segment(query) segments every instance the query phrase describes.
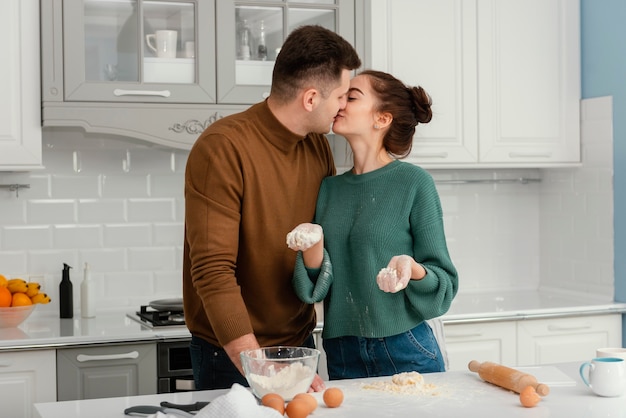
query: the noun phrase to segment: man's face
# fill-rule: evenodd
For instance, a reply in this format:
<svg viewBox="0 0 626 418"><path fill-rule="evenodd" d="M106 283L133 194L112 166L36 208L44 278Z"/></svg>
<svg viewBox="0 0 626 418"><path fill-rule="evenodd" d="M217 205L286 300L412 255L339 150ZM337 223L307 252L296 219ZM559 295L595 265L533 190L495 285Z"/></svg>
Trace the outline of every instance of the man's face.
<svg viewBox="0 0 626 418"><path fill-rule="evenodd" d="M319 106L315 110L314 115L311 132L322 133L328 133L339 111L345 108L347 101L347 95L350 85L350 70L343 70L341 78L341 83L338 87L331 91L327 98L320 98Z"/></svg>

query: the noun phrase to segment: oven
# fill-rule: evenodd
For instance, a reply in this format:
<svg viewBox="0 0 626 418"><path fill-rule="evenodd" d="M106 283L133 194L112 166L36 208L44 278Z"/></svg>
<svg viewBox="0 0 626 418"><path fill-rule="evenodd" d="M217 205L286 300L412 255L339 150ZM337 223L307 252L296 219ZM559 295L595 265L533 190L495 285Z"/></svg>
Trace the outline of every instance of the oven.
<svg viewBox="0 0 626 418"><path fill-rule="evenodd" d="M194 382L189 348L190 338L179 340L168 340L157 342L157 365L158 393L168 393L194 390L195 386Z"/></svg>

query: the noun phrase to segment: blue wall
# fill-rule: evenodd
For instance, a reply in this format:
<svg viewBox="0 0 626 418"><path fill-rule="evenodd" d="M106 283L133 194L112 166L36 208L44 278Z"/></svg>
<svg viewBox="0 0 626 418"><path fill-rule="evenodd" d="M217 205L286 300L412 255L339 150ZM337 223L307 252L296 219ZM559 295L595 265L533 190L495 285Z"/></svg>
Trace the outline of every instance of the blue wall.
<svg viewBox="0 0 626 418"><path fill-rule="evenodd" d="M588 98L606 96L613 96L614 154L614 208L615 296L617 301L626 302L626 154L626 24L626 0L581 0L581 44L582 98ZM626 332L623 332L623 347L626 340ZM622 327L626 331L626 323Z"/></svg>

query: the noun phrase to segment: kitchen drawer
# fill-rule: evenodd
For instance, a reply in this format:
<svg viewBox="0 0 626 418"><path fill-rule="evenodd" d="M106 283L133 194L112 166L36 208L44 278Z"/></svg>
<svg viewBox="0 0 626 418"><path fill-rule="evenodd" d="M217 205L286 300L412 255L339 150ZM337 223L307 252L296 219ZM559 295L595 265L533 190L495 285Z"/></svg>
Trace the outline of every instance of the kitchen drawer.
<svg viewBox="0 0 626 418"><path fill-rule="evenodd" d="M621 314L612 314L608 315L584 316L575 317L519 321L517 325L517 364L521 366L576 361L582 361L593 358L597 348L610 346L617 347L622 347L622 335Z"/></svg>
<svg viewBox="0 0 626 418"><path fill-rule="evenodd" d="M62 349L57 350L57 401L143 395L157 393L157 351L156 342L147 344L132 344L108 345Z"/></svg>
<svg viewBox="0 0 626 418"><path fill-rule="evenodd" d="M497 362L510 365L516 362L516 325L514 321L468 324L443 325L449 362L449 370L467 370L468 363L472 360Z"/></svg>

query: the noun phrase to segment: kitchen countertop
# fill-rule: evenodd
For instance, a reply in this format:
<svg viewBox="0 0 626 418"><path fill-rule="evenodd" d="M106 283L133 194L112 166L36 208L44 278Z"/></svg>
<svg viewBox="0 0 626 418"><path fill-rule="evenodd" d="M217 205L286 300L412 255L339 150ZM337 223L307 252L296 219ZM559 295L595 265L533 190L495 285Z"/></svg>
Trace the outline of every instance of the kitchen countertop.
<svg viewBox="0 0 626 418"><path fill-rule="evenodd" d="M164 327L156 329L150 329L131 319L125 315L130 311L116 311L97 314L94 318L83 318L78 315L71 319L62 319L35 311L31 316L18 327L0 329L0 352L8 350L24 349L53 348L66 346L107 343L147 342L168 339L189 338L190 334L185 326Z"/></svg>
<svg viewBox="0 0 626 418"><path fill-rule="evenodd" d="M521 417L569 417L573 418L626 417L626 396L611 398L597 397L583 384L578 374L579 363L563 363L526 370L551 387L550 393L534 408L525 408L521 406L518 395L512 392L487 383L480 379L477 374L467 371L436 373L423 375L425 382L436 385L435 394L417 395L385 392L362 388L363 384L381 380L390 381L390 377L334 381L326 385L339 387L344 391L345 399L340 407L332 409L324 406L321 393L314 394L318 401L318 407L313 414L317 417L348 417L371 418L410 416L483 418L488 416ZM91 417L124 418L124 408L139 405L156 405L165 400L180 404L186 404L198 401L209 401L226 392L226 390L218 390L87 400L34 404L40 418L74 418Z"/></svg>
<svg viewBox="0 0 626 418"><path fill-rule="evenodd" d="M530 319L584 315L589 315L619 313L626 313L626 303L615 302L611 299L590 295L547 290L495 290L489 291L459 293L453 301L448 312L441 317L444 324L475 322Z"/></svg>
<svg viewBox="0 0 626 418"><path fill-rule="evenodd" d="M0 352L21 349L41 349L77 345L136 342L147 342L168 339L187 338L191 335L185 326L165 327L150 329L127 317L132 310L98 312L95 318L81 318L79 314L72 319L59 319L57 313L51 314L49 310L36 310L20 327L0 329ZM626 303L618 303L610 300L583 295L568 294L563 292L556 292L529 290L510 290L459 294L453 302L450 310L442 318L443 324L491 321L514 320L545 317L606 314L626 312ZM323 325L319 323L318 330Z"/></svg>

